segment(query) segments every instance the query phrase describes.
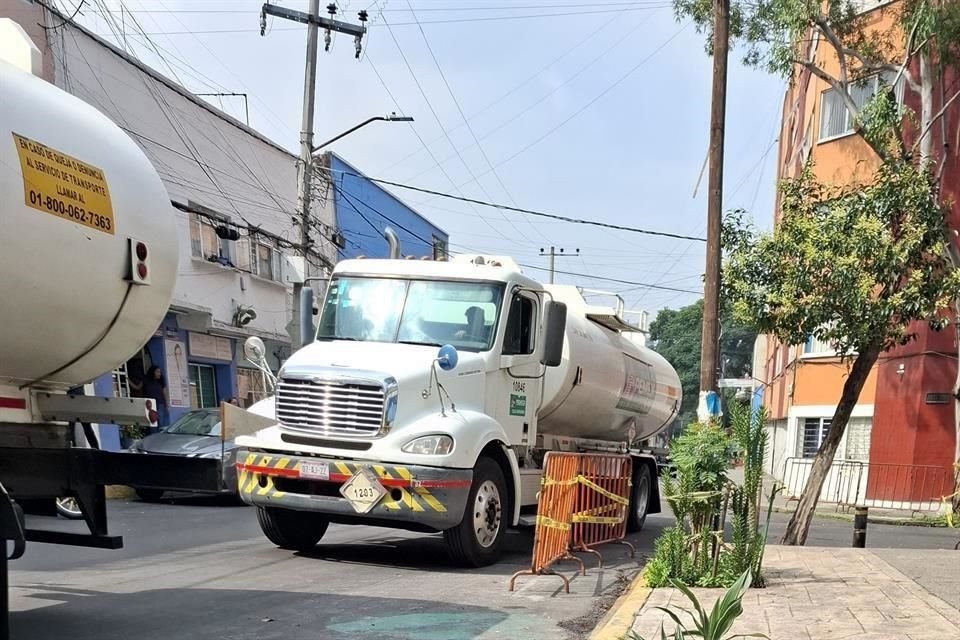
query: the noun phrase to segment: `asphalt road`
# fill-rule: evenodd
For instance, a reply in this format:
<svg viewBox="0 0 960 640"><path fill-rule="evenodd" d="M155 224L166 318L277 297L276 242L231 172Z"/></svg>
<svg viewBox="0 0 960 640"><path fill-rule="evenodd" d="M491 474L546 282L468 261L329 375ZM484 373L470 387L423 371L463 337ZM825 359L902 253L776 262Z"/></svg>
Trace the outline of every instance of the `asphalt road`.
<svg viewBox="0 0 960 640"><path fill-rule="evenodd" d="M605 568L599 570L588 556L588 575L576 576L572 564L559 567L571 580L571 595L563 594L559 578L520 576L515 593L506 591L509 575L528 567L533 535L528 531L511 533L505 561L487 569L467 571L449 566L441 537L368 527L333 526L315 552L304 555L278 550L261 536L251 508L211 501L191 499L159 504L116 501L110 503L111 532L125 536L125 549L110 551L30 544L25 557L11 564L13 638L46 639L149 640L174 637L243 639L264 638L443 640L506 638L512 640L582 638L641 565L659 531L673 523L669 515L651 516L644 531L632 539L639 553L631 561L619 546L604 548ZM952 549L960 534L942 529L869 525L868 546L896 549ZM810 545L849 546L852 524L818 519L811 534ZM781 533L787 517L775 513L771 540ZM45 519L44 526L77 527L78 523ZM890 558L902 558L905 554L891 550ZM921 566L913 559L909 569Z"/></svg>

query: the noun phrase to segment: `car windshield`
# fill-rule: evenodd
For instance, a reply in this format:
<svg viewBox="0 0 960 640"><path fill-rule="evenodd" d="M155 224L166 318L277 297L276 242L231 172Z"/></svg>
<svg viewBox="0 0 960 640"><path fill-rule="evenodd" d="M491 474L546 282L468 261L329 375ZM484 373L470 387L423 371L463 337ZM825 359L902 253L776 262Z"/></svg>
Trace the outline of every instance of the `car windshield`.
<svg viewBox="0 0 960 640"><path fill-rule="evenodd" d="M221 433L221 425L219 412L202 411L193 411L184 415L166 429L166 433L187 435L220 437Z"/></svg>
<svg viewBox="0 0 960 640"><path fill-rule="evenodd" d="M484 351L491 348L499 315L502 295L502 285L495 283L455 282L377 278L341 277L331 281L322 312L317 339L336 339L440 346L449 344L466 351Z"/></svg>

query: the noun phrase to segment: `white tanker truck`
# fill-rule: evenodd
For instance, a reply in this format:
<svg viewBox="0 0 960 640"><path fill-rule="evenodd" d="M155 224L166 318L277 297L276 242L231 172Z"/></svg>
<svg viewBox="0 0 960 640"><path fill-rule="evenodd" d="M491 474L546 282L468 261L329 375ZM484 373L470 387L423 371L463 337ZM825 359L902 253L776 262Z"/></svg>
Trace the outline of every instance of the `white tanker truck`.
<svg viewBox="0 0 960 640"><path fill-rule="evenodd" d="M543 285L523 275L513 259L487 256L457 256L453 261L347 260L336 265L320 310L319 328L280 370L275 397L256 409L272 413L277 424L237 440L240 496L256 508L264 535L280 547L303 550L319 542L329 523L369 524L423 531L443 531L453 557L464 565L481 566L496 561L507 526L520 524L536 505L546 451L633 451L634 466L629 526L636 531L660 507L655 458L630 448L667 427L677 415L682 393L677 373L661 356L630 341L625 333L637 329L622 320L622 300L614 308L590 306L575 286ZM393 256L400 257L395 237L388 232ZM254 357L260 346L251 338L246 349Z"/></svg>
<svg viewBox="0 0 960 640"><path fill-rule="evenodd" d="M33 74L39 70L39 53L17 24L5 19L0 21L0 217L3 228L0 255L0 488L0 541L13 541L11 559L22 555L27 541L109 548L120 548L123 538L108 534L104 485L115 484L167 488L217 488L222 478L216 461L100 451L94 423L149 424L155 420L145 399L68 395L68 391L116 368L142 347L160 324L170 302L177 273L178 251L174 211L162 182L140 148L111 121L94 108ZM49 501L66 496L76 499L90 534L31 528L21 505L37 500ZM0 554L0 638L6 637L7 553Z"/></svg>

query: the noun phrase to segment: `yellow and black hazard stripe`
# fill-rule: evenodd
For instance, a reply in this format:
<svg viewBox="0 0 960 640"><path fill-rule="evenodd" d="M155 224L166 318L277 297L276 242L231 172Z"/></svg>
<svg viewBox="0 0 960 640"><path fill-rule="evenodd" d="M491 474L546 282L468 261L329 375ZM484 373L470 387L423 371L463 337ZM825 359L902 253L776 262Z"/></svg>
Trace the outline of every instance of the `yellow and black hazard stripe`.
<svg viewBox="0 0 960 640"><path fill-rule="evenodd" d="M467 489L472 483L468 480L437 480L417 479L406 467L393 465L365 464L333 460L324 460L330 467L329 482L342 485L364 468L373 469L382 485L391 491L380 506L392 511L405 509L415 512L423 512L428 509L440 513L446 513L447 509L430 490L435 489ZM302 459L293 459L275 455L248 453L244 459L237 462L238 484L241 495L255 495L281 498L285 493L277 490L274 484L275 477L301 479L300 466ZM400 491L396 500L396 494L394 490ZM316 477L308 480L317 481Z"/></svg>

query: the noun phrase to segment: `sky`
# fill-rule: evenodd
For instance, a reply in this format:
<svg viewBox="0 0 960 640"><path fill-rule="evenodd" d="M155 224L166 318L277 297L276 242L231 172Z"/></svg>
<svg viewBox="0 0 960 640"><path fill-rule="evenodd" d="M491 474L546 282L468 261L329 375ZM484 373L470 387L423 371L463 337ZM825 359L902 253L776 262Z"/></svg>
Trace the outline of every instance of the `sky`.
<svg viewBox="0 0 960 640"><path fill-rule="evenodd" d="M315 124L316 142L328 139L370 117L394 112L416 118L414 123L376 122L329 146L367 175L453 194L566 216L702 238L706 227L706 172L698 183L708 147L711 61L694 26L677 21L668 0L378 0L339 0L339 19L356 23L358 10L367 9L370 18L359 61L350 36L334 35L330 52L324 52L322 38L318 62ZM252 0L86 0L76 20L109 40L119 40L104 19L103 6L111 9L130 52L195 92L248 93L250 125L296 153L302 112L306 26L268 16L266 36L259 36L260 2ZM513 256L533 277L547 281L547 259L539 251L553 246L570 255L557 259L557 282L621 293L628 309L656 312L689 304L701 296L705 244L538 218L391 187L395 194L449 234L451 251ZM770 226L775 186L778 129L784 80L741 65L736 50L731 56L727 108L724 209L745 208L760 226ZM242 97L208 97L211 102L242 121L245 117ZM307 0L290 0L274 4L306 11ZM71 14L79 0L61 0L58 4Z"/></svg>

